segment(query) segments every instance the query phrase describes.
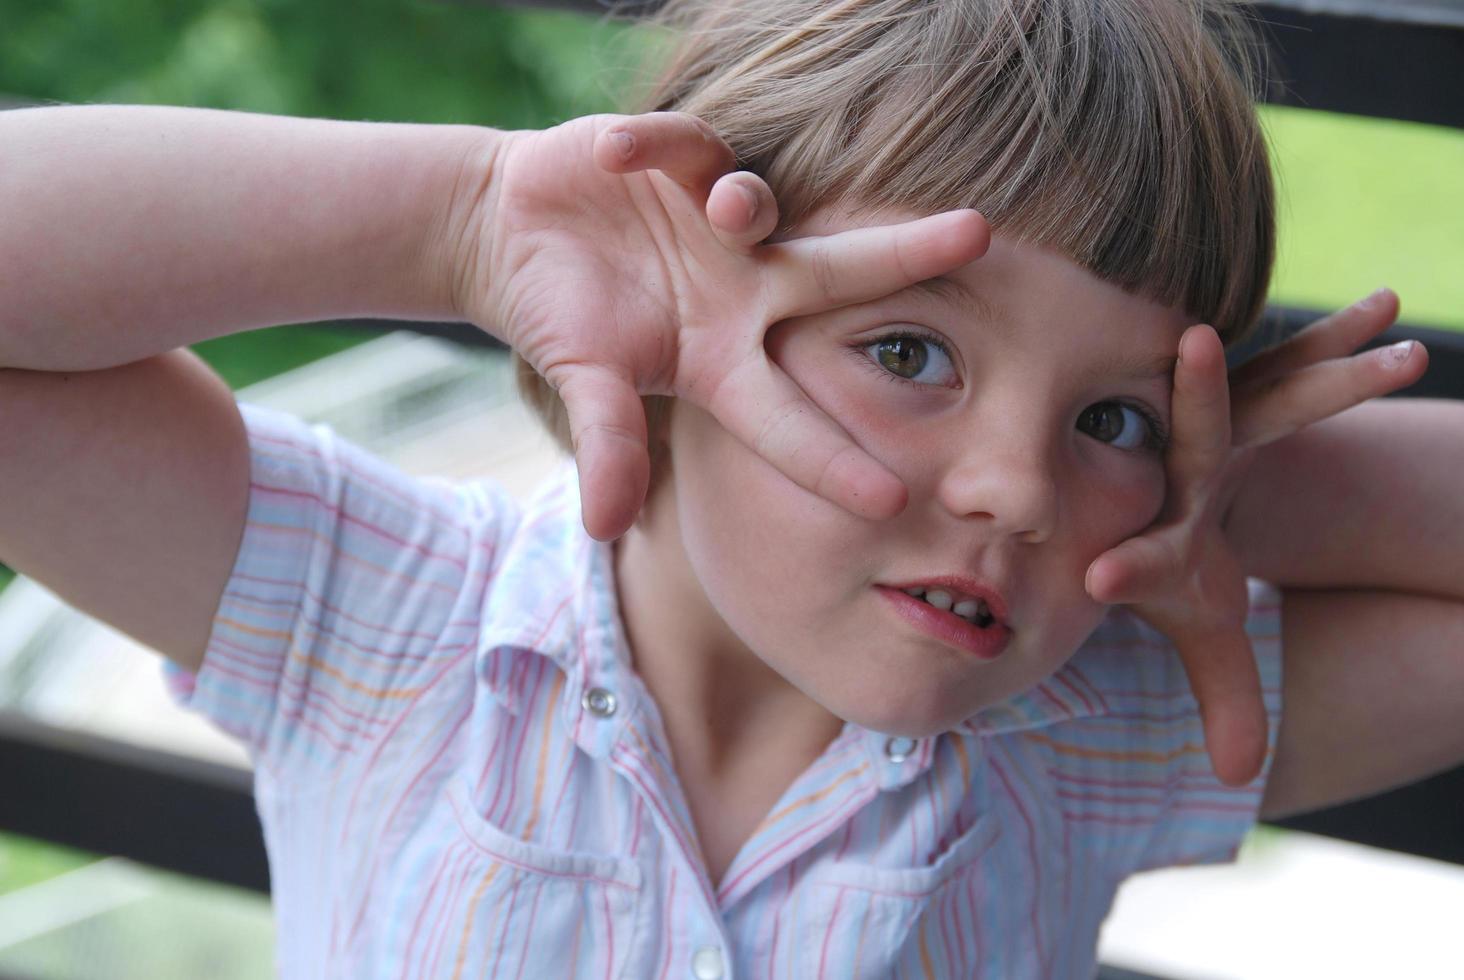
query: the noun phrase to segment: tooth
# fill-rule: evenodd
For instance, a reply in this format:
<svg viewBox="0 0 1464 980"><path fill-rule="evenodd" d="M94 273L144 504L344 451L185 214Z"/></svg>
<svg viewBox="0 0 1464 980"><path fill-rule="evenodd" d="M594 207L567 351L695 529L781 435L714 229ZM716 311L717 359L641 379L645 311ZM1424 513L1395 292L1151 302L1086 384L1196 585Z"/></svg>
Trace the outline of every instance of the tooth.
<svg viewBox="0 0 1464 980"><path fill-rule="evenodd" d="M952 608L952 612L961 617L969 619L975 616L978 612L980 608L980 604L978 600L966 599L956 603Z"/></svg>
<svg viewBox="0 0 1464 980"><path fill-rule="evenodd" d="M925 590L921 588L907 588L902 590L907 594L912 596L919 597L924 594Z"/></svg>
<svg viewBox="0 0 1464 980"><path fill-rule="evenodd" d="M954 598L948 592L937 590L927 592L925 599L926 602L935 607L942 610L950 610Z"/></svg>

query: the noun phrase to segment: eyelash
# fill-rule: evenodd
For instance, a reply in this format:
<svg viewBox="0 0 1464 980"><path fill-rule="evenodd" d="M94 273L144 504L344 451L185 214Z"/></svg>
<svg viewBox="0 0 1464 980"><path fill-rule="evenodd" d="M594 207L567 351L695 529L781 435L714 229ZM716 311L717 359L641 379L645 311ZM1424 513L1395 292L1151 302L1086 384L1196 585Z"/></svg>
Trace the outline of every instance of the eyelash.
<svg viewBox="0 0 1464 980"><path fill-rule="evenodd" d="M955 360L948 345L935 335L916 328L907 328L870 338L853 345L849 349L852 354L866 364L872 366L878 376L898 384L914 386L920 388L929 388L930 384L901 377L883 369L864 352L870 347L883 342L901 339L916 339L940 351L952 365Z"/></svg>
<svg viewBox="0 0 1464 980"><path fill-rule="evenodd" d="M1147 432L1143 449L1161 456L1167 452L1169 445L1169 433L1156 413L1143 404L1126 401L1116 401L1113 403L1132 409L1145 419L1147 426Z"/></svg>
<svg viewBox="0 0 1464 980"><path fill-rule="evenodd" d="M934 335L915 328L907 328L867 339L849 348L850 352L863 363L872 367L878 377L897 384L924 388L930 385L901 377L883 369L869 357L864 352L875 344L898 339L917 339L939 350L953 365L955 361L947 344ZM1157 413L1142 403L1109 399L1112 403L1129 408L1136 412L1146 421L1147 429L1143 450L1122 450L1128 452L1147 451L1163 457L1169 447L1170 436L1167 429Z"/></svg>

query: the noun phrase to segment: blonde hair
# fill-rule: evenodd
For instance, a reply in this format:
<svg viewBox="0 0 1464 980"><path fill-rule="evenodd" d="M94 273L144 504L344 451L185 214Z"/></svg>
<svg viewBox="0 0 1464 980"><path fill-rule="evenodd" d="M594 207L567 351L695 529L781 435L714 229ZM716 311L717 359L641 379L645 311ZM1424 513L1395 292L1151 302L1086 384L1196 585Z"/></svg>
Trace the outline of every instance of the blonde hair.
<svg viewBox="0 0 1464 980"><path fill-rule="evenodd" d="M1263 307L1274 258L1274 192L1267 154L1255 107L1265 75L1265 52L1242 0L669 0L655 21L674 32L666 67L642 109L685 111L707 121L736 151L739 166L763 177L774 191L784 232L820 208L837 205L856 216L891 207L923 215L966 206L981 211L998 234L1058 251L1102 280L1183 310L1234 346L1252 331ZM520 388L562 446L569 448L568 422L557 394L526 364L518 362ZM653 447L670 399L645 397Z"/></svg>

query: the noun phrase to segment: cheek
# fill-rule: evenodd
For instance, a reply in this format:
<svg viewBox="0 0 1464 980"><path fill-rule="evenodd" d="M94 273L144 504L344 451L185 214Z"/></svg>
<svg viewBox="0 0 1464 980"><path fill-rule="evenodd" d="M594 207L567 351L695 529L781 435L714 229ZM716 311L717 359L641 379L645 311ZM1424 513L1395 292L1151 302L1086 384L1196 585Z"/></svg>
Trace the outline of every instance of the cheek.
<svg viewBox="0 0 1464 980"><path fill-rule="evenodd" d="M1120 460L1104 460L1075 481L1083 490L1076 514L1077 537L1089 560L1149 527L1158 517L1163 505L1166 489L1162 463L1157 460Z"/></svg>
<svg viewBox="0 0 1464 980"><path fill-rule="evenodd" d="M753 648L758 623L790 618L787 597L793 593L806 600L797 604L798 618L815 618L821 609L838 601L830 570L842 552L847 563L852 518L837 507L800 488L742 444L703 411L679 404L671 429L671 457L675 471L678 520L687 557L713 608Z"/></svg>

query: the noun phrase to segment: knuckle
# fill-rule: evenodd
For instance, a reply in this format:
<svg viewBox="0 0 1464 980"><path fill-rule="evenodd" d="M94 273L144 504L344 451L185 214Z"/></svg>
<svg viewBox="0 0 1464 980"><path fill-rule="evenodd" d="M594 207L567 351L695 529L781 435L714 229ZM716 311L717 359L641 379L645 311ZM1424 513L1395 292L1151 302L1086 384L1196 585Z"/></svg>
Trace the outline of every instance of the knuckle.
<svg viewBox="0 0 1464 980"><path fill-rule="evenodd" d="M836 297L836 270L831 249L826 244L819 244L812 249L808 259L809 271L820 298L826 302L833 302Z"/></svg>

